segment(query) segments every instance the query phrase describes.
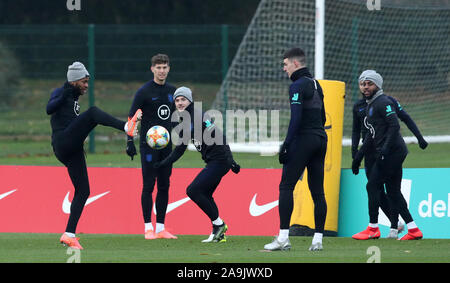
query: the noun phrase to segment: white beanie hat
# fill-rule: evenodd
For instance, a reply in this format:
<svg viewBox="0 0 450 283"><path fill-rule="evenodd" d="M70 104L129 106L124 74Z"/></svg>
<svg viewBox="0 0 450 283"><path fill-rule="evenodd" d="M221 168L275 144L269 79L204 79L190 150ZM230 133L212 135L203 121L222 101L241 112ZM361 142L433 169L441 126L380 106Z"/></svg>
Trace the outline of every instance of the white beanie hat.
<svg viewBox="0 0 450 283"><path fill-rule="evenodd" d="M175 99L179 96L183 96L191 102L193 102L192 93L191 89L190 89L187 87L182 86L177 89L176 90L173 96L174 100Z"/></svg>
<svg viewBox="0 0 450 283"><path fill-rule="evenodd" d="M89 73L85 67L81 62L74 62L73 64L68 67L67 78L68 82L73 82L90 76Z"/></svg>

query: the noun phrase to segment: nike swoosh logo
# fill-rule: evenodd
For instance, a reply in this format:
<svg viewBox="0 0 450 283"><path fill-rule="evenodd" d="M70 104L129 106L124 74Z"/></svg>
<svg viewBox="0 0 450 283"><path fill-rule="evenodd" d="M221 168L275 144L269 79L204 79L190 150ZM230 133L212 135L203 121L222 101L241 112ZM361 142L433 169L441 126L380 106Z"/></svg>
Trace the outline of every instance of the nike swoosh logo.
<svg viewBox="0 0 450 283"><path fill-rule="evenodd" d="M172 203L169 203L166 210L166 214L167 214L173 210L184 204L190 200L189 196L180 200L176 201ZM157 214L156 209L156 203L154 203L153 207L153 211L155 215Z"/></svg>
<svg viewBox="0 0 450 283"><path fill-rule="evenodd" d="M15 192L16 190L17 192L17 189L13 189L15 190L12 190L8 192L4 193L0 195L0 199L2 199Z"/></svg>
<svg viewBox="0 0 450 283"><path fill-rule="evenodd" d="M70 213L71 202L69 200L69 196L70 192L68 192L65 197L63 201L62 208L63 212L67 214L71 214ZM110 192L111 191L107 191L107 192L101 194L88 198L85 204L85 206L86 206L104 196Z"/></svg>
<svg viewBox="0 0 450 283"><path fill-rule="evenodd" d="M256 204L256 198L257 194L255 194L250 203L250 205L249 209L250 215L254 216L254 217L262 215L272 209L278 206L279 202L278 200L262 205L260 205Z"/></svg>

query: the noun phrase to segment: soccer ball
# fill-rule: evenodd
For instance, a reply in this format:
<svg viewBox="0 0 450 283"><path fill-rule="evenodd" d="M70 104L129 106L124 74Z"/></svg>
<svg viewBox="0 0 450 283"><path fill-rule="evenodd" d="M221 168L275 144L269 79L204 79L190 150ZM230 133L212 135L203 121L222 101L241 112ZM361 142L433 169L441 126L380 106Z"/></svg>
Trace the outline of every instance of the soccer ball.
<svg viewBox="0 0 450 283"><path fill-rule="evenodd" d="M170 139L170 135L167 129L161 126L157 125L152 127L147 131L146 137L146 141L149 146L154 149L162 149L166 147L169 143Z"/></svg>

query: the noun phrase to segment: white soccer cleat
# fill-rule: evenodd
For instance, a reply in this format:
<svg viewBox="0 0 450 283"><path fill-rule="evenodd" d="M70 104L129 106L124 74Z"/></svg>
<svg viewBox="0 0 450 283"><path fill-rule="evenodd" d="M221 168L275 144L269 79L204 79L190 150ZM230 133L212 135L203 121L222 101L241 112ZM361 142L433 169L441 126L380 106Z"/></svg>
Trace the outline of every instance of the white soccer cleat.
<svg viewBox="0 0 450 283"><path fill-rule="evenodd" d="M214 234L210 234L210 235L207 239L200 241L203 243L224 243L228 240L227 239L225 235L226 234L222 234L219 238L220 239L215 239L214 236Z"/></svg>
<svg viewBox="0 0 450 283"><path fill-rule="evenodd" d="M208 238L204 240L203 240L200 242L207 243L213 242L214 236L214 234L210 234Z"/></svg>
<svg viewBox="0 0 450 283"><path fill-rule="evenodd" d="M399 233L397 229L390 229L390 231L387 237L389 239L398 239L398 235Z"/></svg>
<svg viewBox="0 0 450 283"><path fill-rule="evenodd" d="M319 251L323 250L323 246L321 242L313 244L309 247L309 251Z"/></svg>
<svg viewBox="0 0 450 283"><path fill-rule="evenodd" d="M288 238L285 241L281 242L279 241L277 236L276 236L272 243L266 244L264 247L265 250L274 251L279 250L283 251L288 250L290 250L291 246L291 244Z"/></svg>
<svg viewBox="0 0 450 283"><path fill-rule="evenodd" d="M400 234L405 231L405 224L401 222L399 222L398 225L398 234Z"/></svg>

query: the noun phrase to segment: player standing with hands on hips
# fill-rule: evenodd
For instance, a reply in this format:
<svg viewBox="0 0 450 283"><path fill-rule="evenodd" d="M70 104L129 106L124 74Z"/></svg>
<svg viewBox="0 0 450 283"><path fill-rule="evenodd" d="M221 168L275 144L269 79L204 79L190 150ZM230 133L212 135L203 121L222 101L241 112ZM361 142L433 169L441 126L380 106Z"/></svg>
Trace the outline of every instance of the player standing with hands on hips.
<svg viewBox="0 0 450 283"><path fill-rule="evenodd" d="M293 199L293 192L296 184L307 167L308 171L308 184L314 204L315 233L309 251L323 250L322 241L327 209L323 186L324 178L324 163L327 146L327 136L324 128L325 120L324 98L321 86L312 76L306 66L306 57L304 51L298 47L286 51L283 58L283 69L292 81L289 90L289 96L291 115L287 136L280 149L279 160L283 165L281 182L279 188L279 206L280 228L279 234L273 242L264 246L265 250L287 250L291 248L289 237L289 226L294 204Z"/></svg>
<svg viewBox="0 0 450 283"><path fill-rule="evenodd" d="M67 80L62 87L55 89L52 93L46 108L47 114L51 115L52 141L52 145L56 158L67 167L68 173L73 184L75 191L70 210L70 214L65 233L60 237L60 242L75 249L83 249L75 235L76 228L86 202L89 196L90 192L89 182L83 145L85 140L89 134L98 124L114 128L120 131L123 131L132 136L137 134L137 125L140 119L140 112L138 111L127 123L117 119L106 113L94 106L80 114L80 106L78 102L80 96L86 94L89 84L89 74L84 65L79 62L75 62L68 67Z"/></svg>
<svg viewBox="0 0 450 283"><path fill-rule="evenodd" d="M153 74L153 80L146 83L136 92L129 114L130 118L138 109L142 109L142 118L140 140L139 144L140 149L143 183L143 188L141 196L141 203L145 229L145 239L155 239L159 238L176 239L177 237L168 232L164 225L169 196L170 178L172 171L172 164L158 168L153 167L154 163L162 160L170 154L172 150L172 141L164 149L152 149L146 142L146 134L149 129L156 125L165 127L170 133L172 129L171 118L171 114L174 110L173 97L176 88L166 82L170 69L169 57L165 54L157 54L151 58L151 70ZM154 230L151 219L153 202L152 194L157 180L156 211L156 226ZM128 138L126 152L132 158L137 154L133 139L130 135Z"/></svg>

